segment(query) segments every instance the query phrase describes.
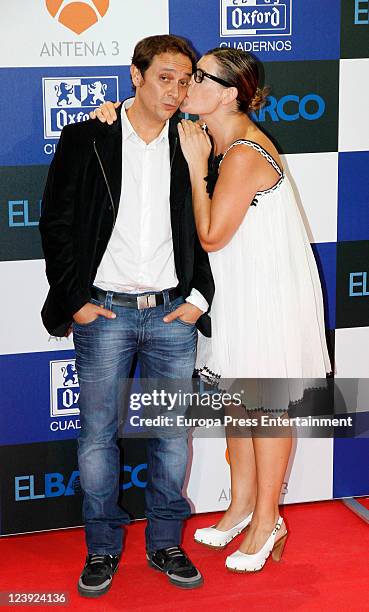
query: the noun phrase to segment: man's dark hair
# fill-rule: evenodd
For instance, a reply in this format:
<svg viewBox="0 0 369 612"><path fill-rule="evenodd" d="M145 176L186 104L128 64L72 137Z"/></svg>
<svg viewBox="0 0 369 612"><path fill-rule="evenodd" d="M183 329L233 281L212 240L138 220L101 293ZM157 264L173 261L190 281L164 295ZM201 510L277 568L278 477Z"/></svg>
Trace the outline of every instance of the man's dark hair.
<svg viewBox="0 0 369 612"><path fill-rule="evenodd" d="M132 64L136 66L140 71L142 76L144 76L145 71L149 68L155 56L165 53L182 54L188 57L192 64L193 71L195 71L197 59L194 51L187 40L173 35L155 35L143 39L136 44L132 59Z"/></svg>

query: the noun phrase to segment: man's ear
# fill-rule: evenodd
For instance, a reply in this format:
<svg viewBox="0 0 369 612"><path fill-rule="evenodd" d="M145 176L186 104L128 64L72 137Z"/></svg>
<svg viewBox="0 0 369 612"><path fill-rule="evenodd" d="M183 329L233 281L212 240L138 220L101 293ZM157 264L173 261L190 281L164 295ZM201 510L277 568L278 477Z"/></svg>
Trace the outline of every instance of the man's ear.
<svg viewBox="0 0 369 612"><path fill-rule="evenodd" d="M235 87L228 87L223 90L222 99L222 103L225 104L229 104L236 100L238 95L238 89Z"/></svg>
<svg viewBox="0 0 369 612"><path fill-rule="evenodd" d="M135 87L139 87L143 82L143 78L141 72L136 66L132 64L130 68L130 71L132 82Z"/></svg>

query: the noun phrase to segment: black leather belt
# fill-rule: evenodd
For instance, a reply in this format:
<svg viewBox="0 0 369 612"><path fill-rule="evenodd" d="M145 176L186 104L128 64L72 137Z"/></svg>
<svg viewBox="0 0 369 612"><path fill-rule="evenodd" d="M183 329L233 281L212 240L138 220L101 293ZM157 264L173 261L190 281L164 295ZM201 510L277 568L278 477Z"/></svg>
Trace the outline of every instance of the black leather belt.
<svg viewBox="0 0 369 612"><path fill-rule="evenodd" d="M164 292L150 294L132 295L114 292L112 292L112 305L122 306L130 308L143 309L155 307L164 304ZM96 287L92 287L91 292L91 297L104 303L108 292ZM172 301L180 296L181 294L179 287L168 289L169 300Z"/></svg>

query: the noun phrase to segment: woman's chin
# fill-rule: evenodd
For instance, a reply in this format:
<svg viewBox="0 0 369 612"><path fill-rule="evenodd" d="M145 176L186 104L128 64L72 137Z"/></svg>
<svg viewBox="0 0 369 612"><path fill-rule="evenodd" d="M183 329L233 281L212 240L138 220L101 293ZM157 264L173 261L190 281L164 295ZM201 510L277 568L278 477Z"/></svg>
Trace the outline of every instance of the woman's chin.
<svg viewBox="0 0 369 612"><path fill-rule="evenodd" d="M192 114L196 114L194 111L192 106L190 102L185 100L184 100L180 106L179 108L181 112L186 113Z"/></svg>

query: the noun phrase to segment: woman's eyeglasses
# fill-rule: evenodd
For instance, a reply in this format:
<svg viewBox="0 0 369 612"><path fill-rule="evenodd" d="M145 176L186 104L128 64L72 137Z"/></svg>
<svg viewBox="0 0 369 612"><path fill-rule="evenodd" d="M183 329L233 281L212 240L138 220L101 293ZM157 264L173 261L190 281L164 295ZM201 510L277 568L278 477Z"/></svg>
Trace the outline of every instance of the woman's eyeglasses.
<svg viewBox="0 0 369 612"><path fill-rule="evenodd" d="M206 77L224 86L225 87L232 87L232 85L226 81L214 75L210 74L199 68L194 71L193 76L196 83L201 83L204 79Z"/></svg>

